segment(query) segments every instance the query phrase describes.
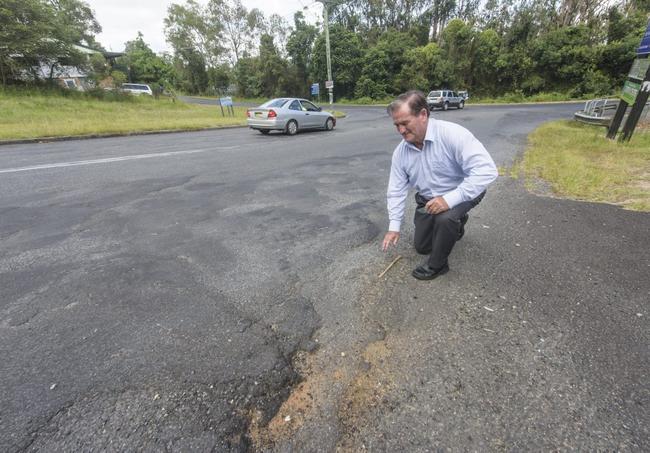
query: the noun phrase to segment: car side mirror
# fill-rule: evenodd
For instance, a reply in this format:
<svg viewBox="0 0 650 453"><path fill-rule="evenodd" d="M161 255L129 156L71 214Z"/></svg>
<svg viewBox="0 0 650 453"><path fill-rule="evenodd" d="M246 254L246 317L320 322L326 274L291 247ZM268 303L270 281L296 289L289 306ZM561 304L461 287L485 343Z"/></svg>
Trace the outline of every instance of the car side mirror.
<svg viewBox="0 0 650 453"><path fill-rule="evenodd" d="M322 107L317 107L317 111L321 112L322 111Z"/></svg>

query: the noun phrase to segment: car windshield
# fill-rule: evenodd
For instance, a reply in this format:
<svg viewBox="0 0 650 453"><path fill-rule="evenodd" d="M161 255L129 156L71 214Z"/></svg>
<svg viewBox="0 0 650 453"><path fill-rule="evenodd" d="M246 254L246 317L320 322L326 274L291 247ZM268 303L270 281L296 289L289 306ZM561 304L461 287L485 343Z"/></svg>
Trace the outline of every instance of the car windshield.
<svg viewBox="0 0 650 453"><path fill-rule="evenodd" d="M273 107L278 108L283 106L288 100L289 99L284 98L280 98L278 99L273 99L261 105L260 107L265 108Z"/></svg>
<svg viewBox="0 0 650 453"><path fill-rule="evenodd" d="M122 86L126 89L142 90L146 90L148 86L144 85L129 84L125 84Z"/></svg>
<svg viewBox="0 0 650 453"><path fill-rule="evenodd" d="M431 97L441 97L442 95L441 91L431 91L428 96Z"/></svg>

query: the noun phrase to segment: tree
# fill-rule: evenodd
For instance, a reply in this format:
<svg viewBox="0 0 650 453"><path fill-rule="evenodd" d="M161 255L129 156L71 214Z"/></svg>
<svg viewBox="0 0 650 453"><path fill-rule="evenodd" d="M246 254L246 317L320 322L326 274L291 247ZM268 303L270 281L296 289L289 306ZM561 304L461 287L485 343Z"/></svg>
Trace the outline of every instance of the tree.
<svg viewBox="0 0 650 453"><path fill-rule="evenodd" d="M286 76L287 72L287 67L286 63L279 55L273 41L273 37L265 33L261 38L259 51L260 73L259 79L261 83L261 90L263 95L267 97L273 97L283 95L280 88L283 84L283 80Z"/></svg>
<svg viewBox="0 0 650 453"><path fill-rule="evenodd" d="M314 42L318 33L316 27L307 24L304 19L302 12L296 12L294 16L294 28L289 37L286 46L287 52L295 68L297 81L302 88L297 91L304 96L307 92L309 73L312 61L312 50Z"/></svg>
<svg viewBox="0 0 650 453"><path fill-rule="evenodd" d="M390 29L402 31L408 30L421 15L428 1L424 0L350 0L341 4L334 4L331 14L334 22L351 30L366 33L370 31L382 33Z"/></svg>
<svg viewBox="0 0 650 453"><path fill-rule="evenodd" d="M238 94L243 97L259 97L261 94L260 65L258 57L253 57L245 56L239 59L235 67L235 71Z"/></svg>
<svg viewBox="0 0 650 453"><path fill-rule="evenodd" d="M431 4L426 13L426 15L430 21L430 28L431 32L430 37L431 41L438 41L442 31L443 31L449 19L451 18L456 6L455 0L435 0L431 2Z"/></svg>
<svg viewBox="0 0 650 453"><path fill-rule="evenodd" d="M240 0L210 0L207 6L207 21L213 24L219 28L217 35L222 37L224 42L226 42L232 65L237 63L240 57L249 52L254 48L255 43L254 39L255 31L263 25L264 16L259 10L255 9L249 11L242 5Z"/></svg>
<svg viewBox="0 0 650 453"><path fill-rule="evenodd" d="M446 54L447 58L453 67L454 80L453 84L455 88L472 86L473 66L472 68L475 52L475 33L471 26L459 19L452 19L443 32L442 46Z"/></svg>
<svg viewBox="0 0 650 453"><path fill-rule="evenodd" d="M337 97L351 97L354 93L355 83L361 68L362 58L362 48L361 41L358 35L345 29L339 25L332 25L330 28L330 42L332 71L335 84L334 91ZM313 55L313 63L311 71L311 78L315 81L322 81L327 80L326 51L325 46L325 37L323 32L315 41Z"/></svg>
<svg viewBox="0 0 650 453"><path fill-rule="evenodd" d="M55 24L57 31L58 39L78 44L82 42L88 44L94 41L95 34L100 33L101 28L88 4L80 0L49 0L55 11Z"/></svg>
<svg viewBox="0 0 650 453"><path fill-rule="evenodd" d="M606 12L611 2L607 0L562 0L559 9L558 16L558 26L565 26L583 24L592 24L602 15Z"/></svg>
<svg viewBox="0 0 650 453"><path fill-rule="evenodd" d="M21 71L31 72L36 77L36 68L45 63L50 67L49 73L51 78L56 67L64 64L81 66L87 63L85 57L75 49L74 45L94 41L93 35L101 30L90 9L86 3L78 0L3 0L0 4L0 75L4 86L9 79L17 78Z"/></svg>
<svg viewBox="0 0 650 453"><path fill-rule="evenodd" d="M590 39L591 31L586 25L560 27L544 35L535 40L532 46L532 56L535 63L535 73L544 80L544 86L539 88L550 90L565 91L573 89L582 83L586 74L595 70L597 58L595 47L591 45Z"/></svg>
<svg viewBox="0 0 650 453"><path fill-rule="evenodd" d="M380 37L376 45L368 49L363 59L363 65L360 78L355 91L356 97L368 97L376 99L380 99L396 93L397 87L395 83L395 78L400 72L405 60L406 53L415 46L415 40L410 34L393 30L389 30Z"/></svg>
<svg viewBox="0 0 650 453"><path fill-rule="evenodd" d="M212 66L216 66L224 55L225 50L219 37L222 30L222 23L208 20L206 10L194 0L187 0L186 5L171 4L168 9L168 14L164 21L167 40L173 47L176 58L188 65L191 59L196 63L199 54L201 60Z"/></svg>
<svg viewBox="0 0 650 453"><path fill-rule="evenodd" d="M642 11L630 10L625 14L617 7L612 7L609 12L608 19L607 40L600 50L598 57L597 67L609 80L612 87L619 87L623 85L635 56L635 51L639 44L645 30L647 22L646 14Z"/></svg>
<svg viewBox="0 0 650 453"><path fill-rule="evenodd" d="M197 51L189 50L184 51L184 56L182 60L175 56L175 65L176 71L179 75L179 86L183 91L194 94L206 93L208 89L208 73L206 69L206 63L202 54Z"/></svg>
<svg viewBox="0 0 650 453"><path fill-rule="evenodd" d="M144 42L144 37L140 31L136 39L125 44L125 56L119 59L119 63L128 68L128 74L131 81L151 83L158 85L164 85L172 79L173 67L167 63L161 58L155 54L151 48Z"/></svg>
<svg viewBox="0 0 650 453"><path fill-rule="evenodd" d="M227 93L230 88L231 83L233 79L233 72L230 67L226 64L222 64L216 67L208 69L208 82L210 87L213 87L217 95L220 95L224 93Z"/></svg>
<svg viewBox="0 0 650 453"><path fill-rule="evenodd" d="M450 85L453 78L452 67L449 61L444 56L441 48L435 43L430 43L425 46L418 47L408 50L405 56L405 62L396 81L399 91L403 92L413 89L418 89L426 93L432 89Z"/></svg>
<svg viewBox="0 0 650 453"><path fill-rule="evenodd" d="M273 37L274 44L279 55L281 55L284 59L287 55L287 45L288 39L293 31L287 20L277 14L272 14L267 20L263 20L260 27L267 34Z"/></svg>
<svg viewBox="0 0 650 453"><path fill-rule="evenodd" d="M474 56L472 65L473 73L472 84L467 86L471 86L473 90L479 94L488 95L499 92L499 85L500 69L504 63L500 59L501 39L497 32L493 29L487 29L480 32L476 35L476 40Z"/></svg>

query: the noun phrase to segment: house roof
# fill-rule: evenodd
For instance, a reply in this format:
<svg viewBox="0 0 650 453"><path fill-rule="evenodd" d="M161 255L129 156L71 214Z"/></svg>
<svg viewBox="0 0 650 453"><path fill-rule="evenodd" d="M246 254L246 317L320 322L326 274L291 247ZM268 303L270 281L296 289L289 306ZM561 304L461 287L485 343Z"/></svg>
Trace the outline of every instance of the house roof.
<svg viewBox="0 0 650 453"><path fill-rule="evenodd" d="M98 53L102 54L106 58L118 58L126 54L123 52L112 52L94 49L83 45L77 44L73 46L78 51L88 55Z"/></svg>

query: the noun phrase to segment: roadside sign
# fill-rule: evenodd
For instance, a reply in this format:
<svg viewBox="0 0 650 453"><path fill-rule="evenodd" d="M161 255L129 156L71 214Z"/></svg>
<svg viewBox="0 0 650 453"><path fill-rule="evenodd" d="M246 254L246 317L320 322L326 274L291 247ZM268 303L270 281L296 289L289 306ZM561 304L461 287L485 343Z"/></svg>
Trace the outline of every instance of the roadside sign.
<svg viewBox="0 0 650 453"><path fill-rule="evenodd" d="M235 115L234 110L234 105L232 99L232 97L222 97L224 98L219 98L219 105L221 109L222 116L225 116L224 111L224 107L226 107L226 111L228 112L230 116L234 116Z"/></svg>
<svg viewBox="0 0 650 453"><path fill-rule="evenodd" d="M649 21L643 38L640 45L636 51L637 55L641 55L650 54L650 21Z"/></svg>
<svg viewBox="0 0 650 453"><path fill-rule="evenodd" d="M635 60L623 88L618 108L611 122L608 130L607 137L611 139L615 139L622 121L629 106L632 106L623 129L623 133L619 138L620 142L629 141L643 112L650 95L650 21L648 21L646 31L636 52L638 56L644 56Z"/></svg>
<svg viewBox="0 0 650 453"><path fill-rule="evenodd" d="M319 94L319 84L317 83L315 83L311 85L311 95L314 96L318 96Z"/></svg>
<svg viewBox="0 0 650 453"><path fill-rule="evenodd" d="M629 105L633 105L641 86L640 84L628 80L625 83L621 94L621 98Z"/></svg>
<svg viewBox="0 0 650 453"><path fill-rule="evenodd" d="M650 58L637 58L634 62L632 67L629 73L628 77L637 80L643 81L650 65Z"/></svg>
<svg viewBox="0 0 650 453"><path fill-rule="evenodd" d="M325 87L328 89L333 89L334 85L334 82L332 81L326 81L325 83Z"/></svg>

